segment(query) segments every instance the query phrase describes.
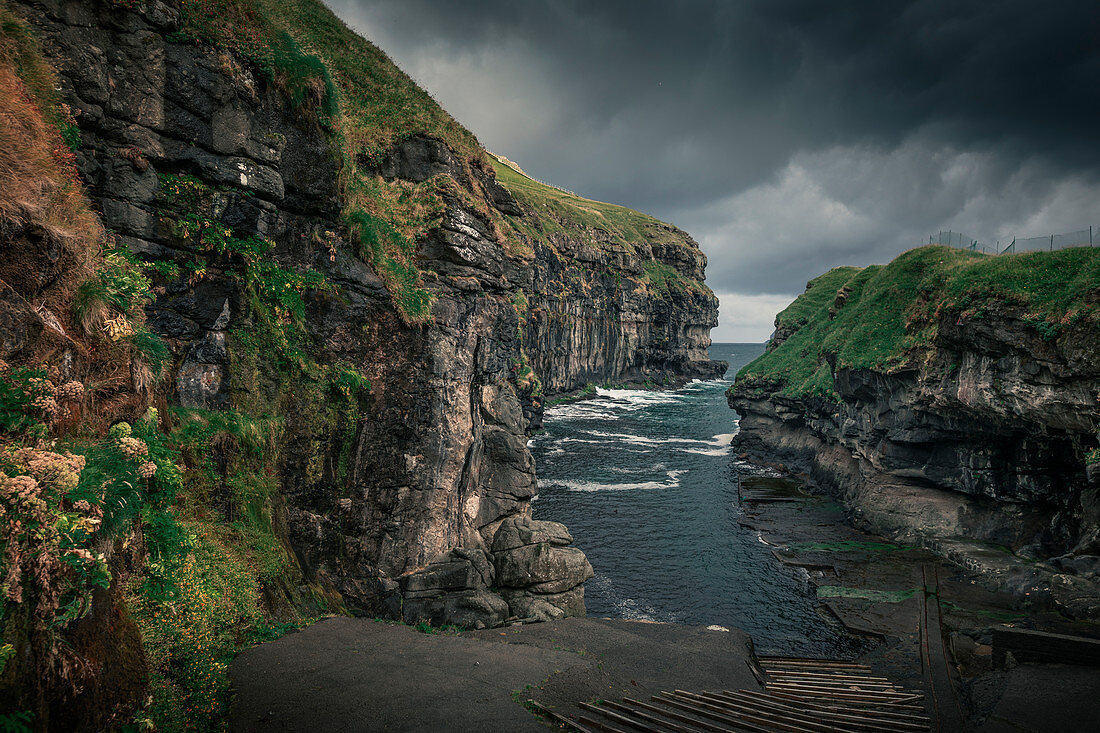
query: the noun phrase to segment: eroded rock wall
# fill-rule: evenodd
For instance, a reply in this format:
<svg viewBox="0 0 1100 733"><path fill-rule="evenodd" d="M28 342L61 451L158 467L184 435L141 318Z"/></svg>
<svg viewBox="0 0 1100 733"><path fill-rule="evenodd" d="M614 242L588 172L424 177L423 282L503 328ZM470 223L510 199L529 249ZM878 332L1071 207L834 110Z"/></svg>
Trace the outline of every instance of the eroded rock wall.
<svg viewBox="0 0 1100 733"><path fill-rule="evenodd" d="M158 297L148 310L149 324L170 346L174 364L161 389L167 404L202 410L232 410L258 404L280 411L283 426L272 467L282 484L275 519L303 584L338 592L348 607L359 612L474 626L492 625L510 617L541 618L584 614L583 583L593 572L563 526L530 520L530 502L536 491L535 468L527 447L532 385L517 385L517 365L529 359L552 390L565 391L592 381L617 381L645 376L706 376L716 371L704 354L717 303L709 292L656 298L637 288L610 284L642 271L637 253L615 258L580 241L534 242L534 253L512 254L477 207L448 196L442 223L417 244L434 302L430 324L409 326L398 317L382 280L356 256L340 216L339 159L316 116L291 106L275 86L224 49L168 41L178 26L178 8L171 2L119 4L80 0L19 2L61 75L64 99L77 111L82 143L77 155L81 175L106 224L133 253L193 275L155 277ZM165 214L164 175L185 175L214 191L199 214L225 224L238 237L258 237L275 243L271 256L284 269L319 271L335 289L307 294L305 325L313 359L352 368L370 380L350 427L323 418L316 392L279 378L271 364L244 346L254 325L233 254L216 254ZM526 215L506 189L487 176L475 187L444 143L414 136L390 152L377 171L387 179L423 180L443 173L508 216ZM654 256L701 280L704 260L692 241L681 250L668 245ZM548 286L567 273L575 281L591 278L591 298L576 290L551 297ZM578 265L599 262L603 269L597 278ZM527 314L515 304L524 299L535 305ZM278 592L293 597L295 588L285 582Z"/></svg>
<svg viewBox="0 0 1100 733"><path fill-rule="evenodd" d="M729 393L729 404L741 415L734 448L806 474L817 486L843 499L857 522L878 533L913 542L960 538L1005 547L1026 558L1052 560L1054 570L1080 565L1090 578L1100 571L1099 487L1088 482L1085 457L1096 445L1100 414L1100 336L1085 321L1070 327L1055 340L1045 340L1019 309L1002 305L977 318L947 308L940 314L933 348L924 362L889 374L863 369L834 369L833 386L838 398L788 396L778 386L741 379Z"/></svg>
<svg viewBox="0 0 1100 733"><path fill-rule="evenodd" d="M535 254L527 290L529 314L523 346L548 395L569 392L591 383L626 382L667 384L687 378L720 378L725 371L725 364L709 360L710 330L717 325L717 298L701 285L705 275L706 258L689 235L670 225L654 224L647 228L646 238L623 245L602 240L599 230L574 231L533 241ZM646 281L643 263L657 262L677 272L676 281L662 289Z"/></svg>

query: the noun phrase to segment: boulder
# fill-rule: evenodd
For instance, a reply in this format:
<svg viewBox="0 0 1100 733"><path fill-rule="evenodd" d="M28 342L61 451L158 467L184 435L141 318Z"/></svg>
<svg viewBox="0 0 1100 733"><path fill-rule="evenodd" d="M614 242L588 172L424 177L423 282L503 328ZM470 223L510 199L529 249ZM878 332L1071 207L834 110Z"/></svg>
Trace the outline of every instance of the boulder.
<svg viewBox="0 0 1100 733"><path fill-rule="evenodd" d="M508 603L512 616L524 619L531 619L539 621L550 621L570 616L583 617L586 612L584 601L584 585L579 585L562 593L550 594L537 594L525 590L503 589L500 593Z"/></svg>
<svg viewBox="0 0 1100 733"><path fill-rule="evenodd" d="M494 538L492 548L494 553L503 552L521 547L525 545L533 545L543 543L548 543L554 546L567 546L573 542L573 538L564 525L556 522L535 520L525 514L506 519L500 526Z"/></svg>

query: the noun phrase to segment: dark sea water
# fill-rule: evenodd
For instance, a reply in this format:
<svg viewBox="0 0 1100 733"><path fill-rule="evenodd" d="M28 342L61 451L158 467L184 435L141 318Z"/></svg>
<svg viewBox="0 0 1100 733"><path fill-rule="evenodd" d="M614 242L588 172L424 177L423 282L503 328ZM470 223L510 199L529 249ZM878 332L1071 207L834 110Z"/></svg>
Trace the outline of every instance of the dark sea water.
<svg viewBox="0 0 1100 733"><path fill-rule="evenodd" d="M597 398L547 409L544 433L532 438L541 492L534 505L534 517L566 523L597 573L585 586L588 615L692 624L734 626L751 634L759 650L774 654L842 655L850 645L843 634L817 614L814 594L802 571L779 564L755 531L738 526L736 472L763 473L733 457L729 443L736 430L736 413L728 408L724 393L739 368L764 351L759 344L714 344L710 355L731 365L724 381L694 382L676 391L658 392L600 389Z"/></svg>

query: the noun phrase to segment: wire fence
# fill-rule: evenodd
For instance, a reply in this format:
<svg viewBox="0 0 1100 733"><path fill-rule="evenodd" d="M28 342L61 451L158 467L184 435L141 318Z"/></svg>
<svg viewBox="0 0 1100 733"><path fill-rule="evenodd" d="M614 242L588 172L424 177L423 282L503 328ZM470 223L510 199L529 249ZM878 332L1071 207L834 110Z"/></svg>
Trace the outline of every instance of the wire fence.
<svg viewBox="0 0 1100 733"><path fill-rule="evenodd" d="M1094 243L1094 229L1091 225L1089 228L1065 233L1023 238L1013 238L1010 243L994 242L981 242L962 233L951 231L941 231L929 237L929 244L937 244L991 254L1007 254L1036 251L1051 251L1063 248L1096 246L1099 242ZM1100 228L1095 236L1100 240Z"/></svg>

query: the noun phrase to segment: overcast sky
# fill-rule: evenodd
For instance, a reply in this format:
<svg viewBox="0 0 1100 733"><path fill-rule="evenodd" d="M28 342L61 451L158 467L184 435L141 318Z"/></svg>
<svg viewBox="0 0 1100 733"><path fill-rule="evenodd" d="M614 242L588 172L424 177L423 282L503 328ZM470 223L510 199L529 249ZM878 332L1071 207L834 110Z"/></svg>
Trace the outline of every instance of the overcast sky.
<svg viewBox="0 0 1100 733"><path fill-rule="evenodd" d="M883 263L943 228L993 242L1100 226L1100 1L930 0L908 2L793 0L615 0L326 0L354 28L383 49L489 149L515 160L530 174L595 199L623 204L666 220L693 234L709 257L708 283L721 299L720 327L712 334L716 341L764 341L772 330L773 315L803 290L807 280L834 266Z"/></svg>

